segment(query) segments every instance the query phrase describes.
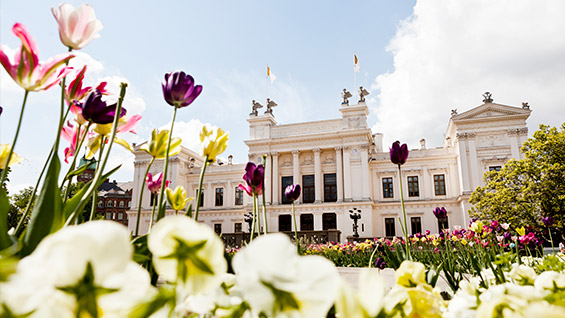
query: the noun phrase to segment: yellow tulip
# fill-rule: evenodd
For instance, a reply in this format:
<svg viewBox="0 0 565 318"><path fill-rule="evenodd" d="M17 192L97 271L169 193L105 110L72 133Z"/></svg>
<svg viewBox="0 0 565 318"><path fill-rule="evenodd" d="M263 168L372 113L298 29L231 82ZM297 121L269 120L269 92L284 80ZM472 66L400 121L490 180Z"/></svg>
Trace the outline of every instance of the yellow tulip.
<svg viewBox="0 0 565 318"><path fill-rule="evenodd" d="M166 193L167 199L172 208L177 211L182 210L186 207L186 205L191 199L192 198L187 198L187 193L184 188L185 187L179 186L178 186L173 190L169 189L171 188L166 188Z"/></svg>
<svg viewBox="0 0 565 318"><path fill-rule="evenodd" d="M23 158L15 153L16 152L13 153L9 163L7 163L8 158L7 158L12 147L8 144L0 144L0 170L4 169L8 166L21 162Z"/></svg>
<svg viewBox="0 0 565 318"><path fill-rule="evenodd" d="M525 228L523 227L519 227L521 228L517 228L516 231L520 236L526 235L525 234Z"/></svg>
<svg viewBox="0 0 565 318"><path fill-rule="evenodd" d="M145 144L141 145L139 149L146 152L156 159L162 159L166 158L166 154L167 144L169 136L169 130L164 130L158 131L157 129L153 129L151 139ZM171 143L169 152L169 156L173 156L181 152L181 138L174 137L171 139Z"/></svg>
<svg viewBox="0 0 565 318"><path fill-rule="evenodd" d="M208 156L208 162L215 162L217 156L224 152L227 146L227 142L229 137L229 133L225 132L220 128L214 128L210 130L204 125L200 134L201 147L201 151L203 156Z"/></svg>
<svg viewBox="0 0 565 318"><path fill-rule="evenodd" d="M425 277L425 267L422 263L407 261L403 261L400 266L395 273L396 284L401 286L408 287L414 287L421 284L427 284Z"/></svg>

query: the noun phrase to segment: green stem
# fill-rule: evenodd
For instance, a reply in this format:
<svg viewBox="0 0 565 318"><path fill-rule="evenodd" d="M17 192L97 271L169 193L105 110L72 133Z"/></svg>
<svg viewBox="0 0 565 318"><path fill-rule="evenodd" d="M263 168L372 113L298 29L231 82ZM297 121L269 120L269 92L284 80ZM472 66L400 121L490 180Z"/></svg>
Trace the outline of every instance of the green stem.
<svg viewBox="0 0 565 318"><path fill-rule="evenodd" d="M401 199L401 203L403 215L403 222L401 222L402 227L405 241L405 246L407 258L409 260L411 260L411 257L409 243L409 239L407 233L407 220L404 201L403 196L402 177L401 172L401 165L398 165L399 177L399 182Z"/></svg>
<svg viewBox="0 0 565 318"><path fill-rule="evenodd" d="M252 224L250 236L250 242L252 242L254 237L255 232L256 216L257 216L256 211L257 200L257 196L255 192L253 192L253 207L252 220Z"/></svg>
<svg viewBox="0 0 565 318"><path fill-rule="evenodd" d="M371 268L373 263L373 259L378 247L376 243L374 243L374 248L372 253L371 254L368 266L368 268Z"/></svg>
<svg viewBox="0 0 565 318"><path fill-rule="evenodd" d="M548 230L551 243L552 249L552 253L555 254L554 244L553 241L551 231L551 227L548 227Z"/></svg>
<svg viewBox="0 0 565 318"><path fill-rule="evenodd" d="M295 239L296 246L297 248L297 253L300 254L301 254L300 250L299 239L298 235L296 218L295 213L295 204L293 199L292 204L292 213L294 225Z"/></svg>
<svg viewBox="0 0 565 318"><path fill-rule="evenodd" d="M141 182L140 191L140 196L138 206L138 210L136 222L135 236L137 237L139 233L139 229L141 210L142 202L144 190L145 182L150 169L155 159L153 156L147 168L143 178Z"/></svg>
<svg viewBox="0 0 565 318"><path fill-rule="evenodd" d="M194 220L196 221L198 220L199 210L201 202L201 197L203 182L204 177L206 168L208 165L209 156L207 155L206 155L201 171L200 177L199 180L199 185L197 193L197 200L195 209Z"/></svg>
<svg viewBox="0 0 565 318"><path fill-rule="evenodd" d="M74 170L76 166L76 162L78 155L79 151L83 144L89 129L92 123L89 121L87 126L83 135L81 137L81 127L83 126L79 126L79 133L77 136L77 146L75 147L75 151L73 155L73 160L71 164L67 173L67 176ZM65 190L64 201L65 204L68 198L68 193L70 186L72 182L73 176L71 176L67 181L67 186ZM64 179L63 182L60 187L62 187L64 183Z"/></svg>
<svg viewBox="0 0 565 318"><path fill-rule="evenodd" d="M148 230L148 234L150 232L152 227L155 216L155 209L158 202L158 199L157 196L153 202L152 212L150 221Z"/></svg>
<svg viewBox="0 0 565 318"><path fill-rule="evenodd" d="M18 137L23 119L24 110L26 105L27 98L29 93L30 92L26 90L25 92L23 101L19 117L18 123L12 144L11 143L10 151L7 158L5 167L0 167L2 170L2 174L0 178L0 184L1 186L4 182L7 176L8 166L12 157Z"/></svg>
<svg viewBox="0 0 565 318"><path fill-rule="evenodd" d="M90 217L89 220L92 221L96 212L97 202L97 192L99 191L93 191L92 196L92 200ZM105 144L106 140L104 136L102 136L101 139L101 143L99 157L99 163L101 162L102 158L102 154L104 147L105 149ZM99 165L97 168L100 169Z"/></svg>
<svg viewBox="0 0 565 318"><path fill-rule="evenodd" d="M263 204L262 209L263 214L264 232L266 235L268 232L268 226L266 208L266 199L265 194L266 190L265 185L265 174L263 174L262 183L263 194L262 195ZM266 166L267 164L266 159L266 155L263 155L263 162L264 172L267 171Z"/></svg>
<svg viewBox="0 0 565 318"><path fill-rule="evenodd" d="M162 180L159 198L157 221L165 216L165 208L163 205L165 188L167 179L168 166L169 162L169 154L173 131L178 106L175 106L174 109L173 116L169 133L169 136L167 144L165 161L164 164L163 178Z"/></svg>

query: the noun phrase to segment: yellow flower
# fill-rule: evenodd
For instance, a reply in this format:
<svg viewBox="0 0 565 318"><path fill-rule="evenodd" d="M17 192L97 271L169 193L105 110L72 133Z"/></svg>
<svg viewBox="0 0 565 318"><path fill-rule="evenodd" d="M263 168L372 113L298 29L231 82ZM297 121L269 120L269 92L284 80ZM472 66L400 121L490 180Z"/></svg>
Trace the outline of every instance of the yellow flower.
<svg viewBox="0 0 565 318"><path fill-rule="evenodd" d="M427 284L425 277L425 267L422 263L407 261L403 261L400 266L395 273L396 283L398 285L406 287L414 287L421 284Z"/></svg>
<svg viewBox="0 0 565 318"><path fill-rule="evenodd" d="M158 131L157 129L153 129L151 139L145 144L141 145L139 149L146 152L156 159L164 159L166 156L166 152L167 144L169 136L169 130L164 130ZM180 153L181 149L181 138L173 137L171 143L169 153L169 157Z"/></svg>
<svg viewBox="0 0 565 318"><path fill-rule="evenodd" d="M200 134L201 148L201 152L203 156L208 156L208 162L215 162L217 156L224 152L227 146L227 142L229 137L229 133L224 132L221 128L214 128L210 130L204 125Z"/></svg>
<svg viewBox="0 0 565 318"><path fill-rule="evenodd" d="M464 239L461 239L461 244L466 245L467 243L468 242Z"/></svg>
<svg viewBox="0 0 565 318"><path fill-rule="evenodd" d="M479 234L482 232L483 228L483 223L480 221L475 221L477 222L473 222L470 227L471 230L476 233Z"/></svg>
<svg viewBox="0 0 565 318"><path fill-rule="evenodd" d="M182 210L186 207L186 205L191 199L192 198L187 198L187 193L184 188L185 187L179 186L178 186L173 190L169 189L171 188L166 188L166 193L167 199L172 208L177 211Z"/></svg>
<svg viewBox="0 0 565 318"><path fill-rule="evenodd" d="M15 153L16 152L13 153L9 163L7 163L8 158L7 158L12 147L8 144L0 144L0 170L4 169L8 166L21 162L23 158Z"/></svg>
<svg viewBox="0 0 565 318"><path fill-rule="evenodd" d="M526 235L525 234L525 228L523 227L519 227L521 228L517 228L516 231L520 236Z"/></svg>

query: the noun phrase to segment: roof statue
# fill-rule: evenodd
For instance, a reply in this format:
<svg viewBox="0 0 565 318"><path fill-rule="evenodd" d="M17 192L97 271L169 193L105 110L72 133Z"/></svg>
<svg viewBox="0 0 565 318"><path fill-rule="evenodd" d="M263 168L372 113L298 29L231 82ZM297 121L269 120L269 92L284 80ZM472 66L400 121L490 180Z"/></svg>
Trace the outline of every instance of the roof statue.
<svg viewBox="0 0 565 318"><path fill-rule="evenodd" d="M530 106L528 102L523 102L522 104L522 108L524 109L528 109L529 111L530 107Z"/></svg>
<svg viewBox="0 0 565 318"><path fill-rule="evenodd" d="M451 111L451 115L452 117L457 115L458 113L457 114L457 109L452 109Z"/></svg>
<svg viewBox="0 0 565 318"><path fill-rule="evenodd" d="M274 107L278 105L278 104L268 98L267 97L267 102L266 107L267 105L267 111L266 109L265 113L272 113L272 107Z"/></svg>
<svg viewBox="0 0 565 318"><path fill-rule="evenodd" d="M254 115L257 116L258 114L258 113L257 109L261 108L264 106L254 100L252 100L252 113L251 111L250 115Z"/></svg>
<svg viewBox="0 0 565 318"><path fill-rule="evenodd" d="M483 102L483 103L487 104L485 103L491 103L493 102L492 95L490 92L485 92L482 96L484 97Z"/></svg>
<svg viewBox="0 0 565 318"><path fill-rule="evenodd" d="M364 104L365 100L365 96L369 95L370 94L367 90L362 87L364 86L360 86L359 89L358 93L359 95L359 103L363 102Z"/></svg>
<svg viewBox="0 0 565 318"><path fill-rule="evenodd" d="M349 105L349 103L348 99L352 97L352 94L344 88L342 94L341 92L341 96L343 99L342 105Z"/></svg>

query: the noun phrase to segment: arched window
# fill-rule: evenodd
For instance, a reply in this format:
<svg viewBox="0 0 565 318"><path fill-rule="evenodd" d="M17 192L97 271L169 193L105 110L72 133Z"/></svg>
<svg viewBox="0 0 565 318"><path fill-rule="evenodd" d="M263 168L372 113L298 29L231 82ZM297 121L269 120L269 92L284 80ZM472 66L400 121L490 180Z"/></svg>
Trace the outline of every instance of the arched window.
<svg viewBox="0 0 565 318"><path fill-rule="evenodd" d="M113 201L108 201L106 206L109 207L113 207L112 202Z"/></svg>
<svg viewBox="0 0 565 318"><path fill-rule="evenodd" d="M122 208L124 208L124 201L120 201L119 203L119 207Z"/></svg>
<svg viewBox="0 0 565 318"><path fill-rule="evenodd" d="M103 200L99 200L101 201L98 201L98 207L103 207L104 203L103 204Z"/></svg>

